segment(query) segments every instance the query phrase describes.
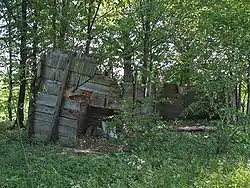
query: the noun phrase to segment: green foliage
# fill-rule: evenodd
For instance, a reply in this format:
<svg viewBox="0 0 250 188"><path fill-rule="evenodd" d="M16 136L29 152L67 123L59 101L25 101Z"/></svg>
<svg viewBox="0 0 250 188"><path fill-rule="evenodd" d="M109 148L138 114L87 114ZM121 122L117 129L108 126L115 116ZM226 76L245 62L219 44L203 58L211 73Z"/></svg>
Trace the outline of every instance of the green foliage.
<svg viewBox="0 0 250 188"><path fill-rule="evenodd" d="M122 101L122 110L115 115L111 123L111 125L118 128L121 132L125 138L138 136L140 135L144 135L151 134L156 127L160 125L159 117L157 113L151 112L144 112L147 111L152 111L154 107L153 106L153 102L148 101L150 100L146 100L141 102L126 101ZM140 133L139 135L136 133Z"/></svg>
<svg viewBox="0 0 250 188"><path fill-rule="evenodd" d="M8 101L9 89L7 84L0 82L0 117L0 123L3 122L2 124L13 124L13 122L8 122ZM16 105L18 98L18 91L19 87L16 85L14 85L13 91L12 102L11 100L11 105L13 116L13 120L16 120L14 119L16 116ZM28 106L26 103L25 108L25 116L27 119ZM30 93L27 93L26 95L26 99L28 102L29 94ZM1 130L1 126L0 124L0 128ZM5 123L6 122L8 123Z"/></svg>
<svg viewBox="0 0 250 188"><path fill-rule="evenodd" d="M201 177L199 177L196 183L196 187L202 187L206 188L215 187L220 187L224 188L231 187L239 187L246 188L250 186L249 181L250 181L249 177L250 173L249 162L244 159L239 159L239 161L231 161L231 163L227 163L229 162L225 158L221 159L216 159L212 164L212 168L203 170ZM217 170L214 169L217 168ZM206 179L206 181L203 180Z"/></svg>
<svg viewBox="0 0 250 188"><path fill-rule="evenodd" d="M196 87L213 100L223 91L225 93L230 91L239 83L246 87L248 80L247 72L249 45L249 3L245 1L228 0L207 2L203 1L179 1L153 0L129 1L125 0L105 1L90 0L77 2L63 1L54 1L42 2L31 0L28 4L29 14L27 18L28 29L27 31L28 59L26 68L28 77L34 74L33 70L36 65L35 55L37 57L49 47L53 47L83 52L88 42L90 43L90 52L95 54L100 70L106 73L111 77L120 77L115 70L120 69L127 63L131 69L130 74L138 75L137 82L141 83L143 76L153 87L161 85L163 81L185 84ZM20 15L21 4L19 0L11 2L6 1L0 2L2 27L5 32L3 38L5 42L1 51L1 61L6 67L11 65L8 59L9 51L12 51L13 59L13 76L19 74L19 54L21 22ZM5 103L1 103L2 106L6 109ZM7 84L7 78L4 83Z"/></svg>
<svg viewBox="0 0 250 188"><path fill-rule="evenodd" d="M7 121L8 119L8 107L7 109L8 103L8 98L9 90L8 85L1 82L0 83L0 110L1 108L0 113L0 122L3 121ZM18 90L16 86L13 91L13 96L11 104L12 104L12 108L13 110L15 109L15 105L17 100L17 96Z"/></svg>
<svg viewBox="0 0 250 188"><path fill-rule="evenodd" d="M226 152L230 149L229 147L230 143L241 143L248 144L250 141L250 137L249 133L250 127L249 118L247 115L240 113L235 112L235 109L231 108L227 108L223 109L223 115L221 115L221 119L216 122L215 123L215 124L217 128L216 136L217 144L217 152ZM232 122L232 116L236 120ZM236 121L237 117L238 121Z"/></svg>
<svg viewBox="0 0 250 188"><path fill-rule="evenodd" d="M244 88L240 97L249 94L246 88L249 83L249 48L250 36L249 31L250 25L249 14L250 6L249 2L241 0L207 1L168 1L164 0L118 1L102 1L98 10L98 1L48 1L44 2L31 0L28 4L29 14L27 18L28 29L27 34L28 58L26 70L28 74L27 80L33 73L30 69L32 64L36 65L33 55L38 55L51 46L82 52L88 41L99 63L101 71L107 71L111 77L116 76L113 69L122 68L126 60L138 74L137 82L141 83L141 77L145 76L153 87L161 85L163 81L184 84L201 92L205 101L199 100L188 107L192 114L198 114L209 105L209 116L218 115L221 120L211 123L218 131L212 135L194 135L168 132L166 122L160 121L157 113L147 114L142 112L147 102L140 104L124 103L122 112L115 116L112 125L123 131L123 138L127 139L134 149L131 155L127 154L107 155L95 157L91 156L78 156L64 149L51 145L42 145L28 146L27 141L23 136L24 145L20 144L21 140L15 135L8 133L1 134L0 147L0 157L1 171L0 182L7 187L155 187L249 187L249 169L248 162L249 148L243 144L249 143L249 116L235 107L229 96L234 89L240 84ZM19 55L21 23L20 15L21 4L19 0L10 2L6 1L0 2L1 27L5 33L1 42L1 65L11 67L7 54L12 50L13 62L13 72L14 86L19 80L15 77L19 76ZM8 127L7 118L8 79L5 75L0 84L0 132ZM17 91L15 89L12 104L16 107ZM247 99L243 99L239 102L246 103ZM92 28L88 31L90 24Z"/></svg>
<svg viewBox="0 0 250 188"><path fill-rule="evenodd" d="M7 86L0 82L0 110L1 108L0 115L0 121L3 121L8 119L8 115L7 106L8 102L7 104L8 94L8 90Z"/></svg>
<svg viewBox="0 0 250 188"><path fill-rule="evenodd" d="M145 136L144 139L134 139L132 153L122 153L98 155L83 155L75 154L72 150L49 144L45 145L37 143L29 146L25 131L21 134L21 138L18 132L7 132L0 135L0 154L1 174L0 179L2 187L105 187L198 187L248 187L249 183L250 173L248 157L250 153L249 146L242 144L231 144L231 149L226 153L218 155L215 148L216 140L213 135L205 134L195 134L170 132L165 128L169 126L165 122L165 127L160 128L153 134Z"/></svg>
<svg viewBox="0 0 250 188"><path fill-rule="evenodd" d="M4 121L0 121L0 133L2 133L6 131L11 128L11 127L13 123L14 122Z"/></svg>

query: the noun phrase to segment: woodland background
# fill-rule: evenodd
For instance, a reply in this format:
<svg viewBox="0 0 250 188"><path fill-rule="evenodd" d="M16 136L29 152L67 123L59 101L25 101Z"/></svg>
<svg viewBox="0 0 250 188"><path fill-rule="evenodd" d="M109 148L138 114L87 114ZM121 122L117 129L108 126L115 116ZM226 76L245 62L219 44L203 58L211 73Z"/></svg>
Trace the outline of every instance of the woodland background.
<svg viewBox="0 0 250 188"><path fill-rule="evenodd" d="M224 104L220 104L215 108L233 107L247 114L250 108L249 99L249 70L249 4L245 1L163 1L151 0L129 1L106 1L102 0L76 1L63 0L45 1L10 1L2 0L1 5L1 88L1 107L1 119L12 121L17 116L22 128L24 119L23 105L28 106L29 92L32 92L32 81L35 76L40 55L49 48L55 48L91 54L98 60L99 70L108 76L127 82L137 82L146 85L148 89L146 95L150 95L150 91L163 83L169 82L198 88L212 103L221 95L225 96ZM124 74L123 79L119 73L123 69Z"/></svg>
<svg viewBox="0 0 250 188"><path fill-rule="evenodd" d="M2 137L3 156L8 156L0 160L5 161L8 165L3 168L3 182L7 186L14 182L18 185L25 187L36 179L32 185L36 187L44 185L39 174L49 172L53 174L53 178L43 175L50 186L107 186L127 185L132 187L156 185L161 186L170 185L174 187L203 187L210 186L227 187L233 185L237 187L248 187L250 181L249 158L249 150L250 78L250 3L245 0L129 0L39 0L0 0L0 103L0 129L11 127L16 123L22 128L26 128L27 111L40 56L49 48L53 48L85 53L93 56L97 59L99 71L108 76L122 82L135 82L146 85L145 96L150 97L153 90L165 83L173 83L197 89L212 109L210 115L220 117L215 121L209 122L219 130L212 136L205 135L191 136L187 134L182 135L161 131L151 126L145 140L133 140L132 144L136 145L135 153L127 158L119 156L104 157L93 161L91 157L83 159L86 169L90 169L94 166L99 166L95 172L90 172L93 181L82 181L79 175L73 176L78 171L85 172L83 167L77 164L84 163L80 157L68 162L68 154L58 159L55 146L40 146L35 149L30 146L22 145L18 148L19 140L10 133ZM206 104L198 101L189 107L194 111L202 109ZM102 160L113 167L104 167L106 174L102 174ZM114 164L120 164L116 177L111 176L114 172ZM48 163L42 163L43 150L51 153L45 156ZM173 122L160 122L161 125L170 125L183 120L177 120ZM28 168L28 173L17 168L20 164ZM16 148L18 152L15 156L10 148ZM133 167L129 168L125 165L130 161ZM130 121L141 123L138 118ZM39 169L30 176L32 169ZM31 153L27 154L27 150L36 150ZM148 125L155 125L148 119ZM121 114L122 118L132 117ZM32 157L37 159L31 164ZM145 167L143 162L138 159L145 159ZM217 154L226 151L223 156ZM24 178L23 184L17 184ZM18 162L16 167L12 161ZM70 169L74 165L74 170ZM171 169L171 173L167 169Z"/></svg>

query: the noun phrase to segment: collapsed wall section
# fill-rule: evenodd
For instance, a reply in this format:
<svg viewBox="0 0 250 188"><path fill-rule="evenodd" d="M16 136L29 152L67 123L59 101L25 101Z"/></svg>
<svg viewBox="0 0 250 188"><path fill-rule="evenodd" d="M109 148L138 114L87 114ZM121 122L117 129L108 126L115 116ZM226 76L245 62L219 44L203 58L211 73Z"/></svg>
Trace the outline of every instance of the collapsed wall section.
<svg viewBox="0 0 250 188"><path fill-rule="evenodd" d="M75 142L77 134L78 124L81 107L81 103L85 103L87 96L86 91L80 91L76 89L80 84L86 82L92 77L93 77L96 71L96 65L92 58L83 56L78 54L66 53L56 50L50 50L43 57L40 64L36 81L37 93L36 91L34 102L30 108L31 112L29 114L29 134L31 139L46 140L50 140L55 133L58 140L64 142L69 142L68 140ZM80 96L80 100L71 99L67 94L68 88L77 90L72 94Z"/></svg>

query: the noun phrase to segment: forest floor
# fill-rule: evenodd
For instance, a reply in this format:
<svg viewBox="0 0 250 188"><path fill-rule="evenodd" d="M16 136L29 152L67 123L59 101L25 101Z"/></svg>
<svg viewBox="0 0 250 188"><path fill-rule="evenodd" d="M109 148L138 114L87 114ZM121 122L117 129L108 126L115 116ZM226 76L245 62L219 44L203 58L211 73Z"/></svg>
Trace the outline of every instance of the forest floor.
<svg viewBox="0 0 250 188"><path fill-rule="evenodd" d="M78 145L74 151L79 154L83 154L87 155L88 154L100 154L98 155L114 153L119 152L131 152L131 148L128 145L128 144L116 142L116 140L108 140L104 138L96 137L84 137L80 139L79 138Z"/></svg>
<svg viewBox="0 0 250 188"><path fill-rule="evenodd" d="M57 145L38 143L31 145L29 144L26 131L7 131L0 133L0 187L68 187L74 188L87 187L158 187L182 187L180 188L201 187L250 187L250 148L249 144L235 143L228 146L227 150L221 153L217 153L217 149L218 143L214 134L204 133L172 132L163 128L162 130L146 136L129 141L126 143L129 148L129 153L118 149L114 152L106 152L89 155L74 152L74 149L64 148ZM107 141L99 140L94 142L109 142Z"/></svg>

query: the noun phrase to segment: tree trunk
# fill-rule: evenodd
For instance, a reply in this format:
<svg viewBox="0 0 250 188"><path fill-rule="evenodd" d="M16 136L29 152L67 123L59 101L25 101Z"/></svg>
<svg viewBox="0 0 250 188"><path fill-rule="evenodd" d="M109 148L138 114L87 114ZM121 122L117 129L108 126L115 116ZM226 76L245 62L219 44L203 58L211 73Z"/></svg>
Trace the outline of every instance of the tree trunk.
<svg viewBox="0 0 250 188"><path fill-rule="evenodd" d="M250 62L248 59L248 73L247 88L247 95L248 93L247 98L247 114L250 115L250 78L249 80L250 76Z"/></svg>
<svg viewBox="0 0 250 188"><path fill-rule="evenodd" d="M113 70L113 66L112 62L108 62L108 65L105 71L104 70L104 75L108 77L113 78L114 74Z"/></svg>
<svg viewBox="0 0 250 188"><path fill-rule="evenodd" d="M242 92L242 83L239 83L237 91L238 91L237 94L236 99L237 97L237 110L241 110L241 104L242 96L241 98Z"/></svg>
<svg viewBox="0 0 250 188"><path fill-rule="evenodd" d="M234 91L229 91L230 106L235 110L236 108L237 110L237 97L236 99L237 93L237 86L234 86L236 87L232 90ZM233 122L236 122L237 120L237 118L235 114L233 114L232 117L231 116Z"/></svg>
<svg viewBox="0 0 250 188"><path fill-rule="evenodd" d="M34 36L33 34L32 54L32 58L31 75L31 80L32 80L30 85L30 89L29 106L29 128L28 135L30 139L31 139L33 131L33 112L35 99L35 95L38 89L36 85L37 75L37 61L38 45L37 28L38 30L37 24L37 20L36 22L37 15L35 10L34 9L34 13L35 21L33 26L33 30Z"/></svg>
<svg viewBox="0 0 250 188"><path fill-rule="evenodd" d="M241 106L242 106L242 113L246 113L245 107L247 106L247 101L246 101L248 93L247 95L247 92L244 92Z"/></svg>
<svg viewBox="0 0 250 188"><path fill-rule="evenodd" d="M57 9L56 11L57 4L57 0L53 0L53 4L52 11L53 12L52 15L52 32L53 32L52 34L53 48L56 48L57 46L57 42L56 44L57 39L56 30L56 15Z"/></svg>
<svg viewBox="0 0 250 188"><path fill-rule="evenodd" d="M33 26L33 30L34 34L33 38L32 51L33 49L32 54L32 60L33 60L31 69L32 71L32 80L36 80L37 72L37 61L38 45L38 41L37 32L38 30L37 23L36 20ZM35 82L32 82L31 84L31 88L32 90L35 85ZM35 14L35 18L37 17L36 15L36 11ZM31 93L33 94L32 91Z"/></svg>
<svg viewBox="0 0 250 188"><path fill-rule="evenodd" d="M143 47L142 72L142 83L144 86L144 97L148 96L147 95L147 87L149 67L149 62L150 44L150 18L149 16L150 10L148 6L150 6L149 3L149 1L145 1L146 4L142 5L143 1L141 0L139 2L142 9L142 10L146 10L142 13L141 18L141 20L143 28Z"/></svg>
<svg viewBox="0 0 250 188"><path fill-rule="evenodd" d="M132 44L129 34L129 32L126 32L124 35L124 40L125 38L124 43L124 82L131 83L133 82L133 78L132 63L132 59L133 53L132 48Z"/></svg>
<svg viewBox="0 0 250 188"><path fill-rule="evenodd" d="M150 48L149 43L149 37L150 27L150 23L147 19L145 22L144 31L144 39L143 44L144 42L143 57L143 65L142 78L142 82L144 85L145 86L144 93L145 97L147 95L147 91L146 87L148 79L148 71L149 55Z"/></svg>
<svg viewBox="0 0 250 188"><path fill-rule="evenodd" d="M136 101L137 85L138 70L136 66L135 67L133 78L134 78L133 81L133 101Z"/></svg>
<svg viewBox="0 0 250 188"><path fill-rule="evenodd" d="M94 0L89 0L88 12L87 29L87 37L86 42L85 53L88 55L90 52L90 47L92 39L92 34L93 24L95 23L96 19L96 17L98 13L102 0L99 0L96 11L95 12L94 14Z"/></svg>
<svg viewBox="0 0 250 188"><path fill-rule="evenodd" d="M12 61L12 33L11 20L9 17L8 32L8 37L9 53L9 65L8 69L9 68L8 72L9 84L9 88L8 105L8 115L9 121L12 121L13 117L12 110L12 104L13 90L13 86L12 71L13 73L12 68L13 68Z"/></svg>
<svg viewBox="0 0 250 188"><path fill-rule="evenodd" d="M147 96L150 97L151 97L152 92L153 94L152 89L152 84L153 70L153 62L151 58L152 51L151 53L152 48L151 50L150 48L149 57L150 55L149 62L149 74L151 75L148 75L148 83Z"/></svg>
<svg viewBox="0 0 250 188"><path fill-rule="evenodd" d="M20 125L21 128L25 127L24 126L24 104L25 100L26 84L26 71L27 53L27 0L22 0L22 9L21 13L22 13L21 36L20 57L20 67L19 71L20 85L18 101L17 120L17 122L16 123Z"/></svg>
<svg viewBox="0 0 250 188"><path fill-rule="evenodd" d="M64 42L68 39L65 38L68 28L67 12L68 6L69 8L68 2L70 1L66 0L62 0L62 8L61 12L60 27L60 34L59 38L60 36L59 43L59 48L64 49L65 49L66 45L66 42Z"/></svg>
<svg viewBox="0 0 250 188"><path fill-rule="evenodd" d="M241 83L240 83L238 84L237 84L235 89L236 93L235 92L236 96L235 95L236 102L236 108L238 113L241 109ZM238 121L239 121L239 117L237 114L236 119Z"/></svg>
<svg viewBox="0 0 250 188"><path fill-rule="evenodd" d="M89 54L90 50L91 38L91 29L92 31L91 25L92 17L93 13L91 12L93 12L94 0L89 0L88 13L87 28L87 37L85 51L86 54Z"/></svg>

